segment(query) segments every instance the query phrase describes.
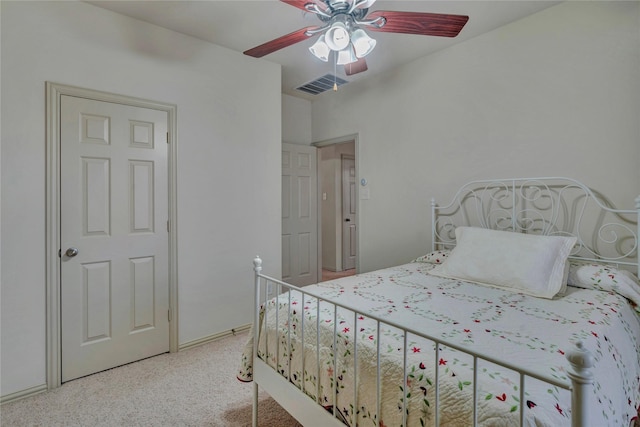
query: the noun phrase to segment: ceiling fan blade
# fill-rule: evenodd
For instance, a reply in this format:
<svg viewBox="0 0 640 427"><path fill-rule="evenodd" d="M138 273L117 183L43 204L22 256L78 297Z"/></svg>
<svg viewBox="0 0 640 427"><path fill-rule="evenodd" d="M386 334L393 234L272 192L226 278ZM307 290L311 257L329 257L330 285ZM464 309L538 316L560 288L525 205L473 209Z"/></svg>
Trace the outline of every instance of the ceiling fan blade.
<svg viewBox="0 0 640 427"><path fill-rule="evenodd" d="M317 29L317 27L306 27L262 44L246 51L243 53L246 55L259 58L276 51L307 39L311 36L307 34L307 30Z"/></svg>
<svg viewBox="0 0 640 427"><path fill-rule="evenodd" d="M464 15L442 14L415 12L387 11L376 10L367 15L367 20L371 20L383 16L386 20L386 24L380 28L373 26L367 27L367 30L385 32L435 36L448 37L456 37L470 18Z"/></svg>
<svg viewBox="0 0 640 427"><path fill-rule="evenodd" d="M355 62L350 63L344 65L346 75L348 76L362 72L366 71L368 68L367 64L364 58L360 58Z"/></svg>

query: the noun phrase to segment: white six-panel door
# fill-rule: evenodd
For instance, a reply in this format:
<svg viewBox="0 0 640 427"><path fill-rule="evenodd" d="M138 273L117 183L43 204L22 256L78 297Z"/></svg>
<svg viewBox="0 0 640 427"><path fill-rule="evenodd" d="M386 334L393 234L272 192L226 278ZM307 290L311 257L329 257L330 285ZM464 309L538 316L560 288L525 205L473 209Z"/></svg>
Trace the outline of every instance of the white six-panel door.
<svg viewBox="0 0 640 427"><path fill-rule="evenodd" d="M62 382L169 351L168 208L167 112L64 95L61 99L60 128L61 153L60 174L61 309L61 368Z"/></svg>
<svg viewBox="0 0 640 427"><path fill-rule="evenodd" d="M311 284L318 282L318 247L317 180L316 147L282 143L282 150L282 277L285 281L300 286Z"/></svg>

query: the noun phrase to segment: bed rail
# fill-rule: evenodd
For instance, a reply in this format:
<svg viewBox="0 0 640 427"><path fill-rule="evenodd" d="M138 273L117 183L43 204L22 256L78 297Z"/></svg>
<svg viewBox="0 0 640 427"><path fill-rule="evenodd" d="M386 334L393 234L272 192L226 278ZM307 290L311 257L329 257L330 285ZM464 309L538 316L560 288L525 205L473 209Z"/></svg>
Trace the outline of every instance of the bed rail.
<svg viewBox="0 0 640 427"><path fill-rule="evenodd" d="M288 372L272 368L269 363L260 358L258 348L260 342L261 324L266 323L267 310L262 310L275 295L276 304L282 302L291 306L292 292L301 295L304 303L306 298L315 300L319 311L320 303L332 305L334 314L342 309L353 313L354 329L357 329L358 320L362 314L377 323L377 376L376 393L377 397L376 412L372 417L376 417L381 413L380 392L380 327L390 327L401 331L405 339L403 384L397 385L407 390L407 337L411 335L423 338L435 343L435 426L439 426L439 408L440 402L438 392L439 352L442 345L473 357L474 386L473 397L473 427L478 425L477 415L478 401L477 387L478 363L488 362L518 373L520 380L519 388L520 398L519 417L521 427L525 422L526 403L525 395L527 378L535 379L571 393L572 397L572 427L588 427L587 410L588 406L589 390L593 380L592 376L593 358L590 352L579 343L566 356L571 367L567 371L571 382L567 383L551 377L543 376L530 369L484 354L471 352L469 348L415 330L370 314L361 313L348 306L328 300L315 293L262 274L262 260L257 256L253 261L255 274L255 306L253 335L254 384L253 426L257 427L258 413L258 395L259 387L263 387L279 404L305 426L340 426L344 425L340 418L344 416L334 404L330 412L324 409L321 402L312 400L305 392L305 380L300 388L291 380L290 363ZM285 321L287 327L284 339L287 340L287 348L291 349L292 322L290 318ZM354 375L353 394L353 408L358 408L358 377ZM280 354L278 345L275 357L275 367L281 366L281 361L290 356L288 350L286 355ZM402 406L403 420L402 426L406 426L407 398L403 392ZM353 363L355 367L358 363L358 344L356 340L353 344ZM335 402L338 391L336 378L338 374L336 369L333 375L333 397ZM315 355L318 366L303 367L317 372L320 377L320 354ZM338 323L334 317L333 327L334 349L338 332ZM301 330L304 335L304 316L300 316L302 320ZM320 352L319 342L315 351ZM375 418L375 425L379 426L379 421ZM318 399L321 393L315 393Z"/></svg>

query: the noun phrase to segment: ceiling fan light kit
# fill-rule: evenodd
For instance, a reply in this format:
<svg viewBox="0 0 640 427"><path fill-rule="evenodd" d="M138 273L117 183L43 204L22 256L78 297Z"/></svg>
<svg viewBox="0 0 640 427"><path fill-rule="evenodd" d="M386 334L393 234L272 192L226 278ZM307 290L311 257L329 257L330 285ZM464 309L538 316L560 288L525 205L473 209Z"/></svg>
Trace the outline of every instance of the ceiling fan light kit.
<svg viewBox="0 0 640 427"><path fill-rule="evenodd" d="M338 14L331 19L331 23L325 33L321 35L317 42L309 48L310 52L319 59L327 63L330 52L337 52L337 65L344 65L354 62L370 53L376 45L376 41L367 35L365 31L354 24L354 20L350 15L342 14Z"/></svg>
<svg viewBox="0 0 640 427"><path fill-rule="evenodd" d="M350 6L346 2L343 5L345 11L335 12L330 18L327 25L323 28L327 28L324 35L324 39L319 40L316 44L324 42L330 51L338 52L337 64L342 65L354 62L370 53L376 45L376 41L367 35L365 31L358 24L368 25L365 23L356 21L356 16L351 10L355 4L356 7L359 3L357 2ZM317 56L316 51L324 53L324 49L309 49L313 54L320 59L324 60L325 55ZM364 12L361 8L358 15L363 15ZM327 18L322 13L321 17Z"/></svg>
<svg viewBox="0 0 640 427"><path fill-rule="evenodd" d="M414 12L384 11L376 10L367 17L370 8L376 0L281 0L282 2L314 14L322 22L321 26L304 28L243 52L248 56L261 57L304 40L317 34L323 33L309 49L313 55L324 62L328 62L331 52L335 52L335 62L339 65L345 65L345 74L350 75L368 70L364 57L372 52L378 42L366 33L363 28L367 28L373 31L447 37L456 37L468 20L468 16Z"/></svg>

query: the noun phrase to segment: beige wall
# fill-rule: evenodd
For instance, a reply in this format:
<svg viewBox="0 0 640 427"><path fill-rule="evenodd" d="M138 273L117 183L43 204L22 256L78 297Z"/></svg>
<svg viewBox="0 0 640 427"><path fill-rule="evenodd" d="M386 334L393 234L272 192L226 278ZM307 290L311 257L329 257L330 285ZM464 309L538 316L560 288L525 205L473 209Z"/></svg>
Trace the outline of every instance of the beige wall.
<svg viewBox="0 0 640 427"><path fill-rule="evenodd" d="M45 361L45 81L49 81L176 104L178 113L178 235L179 339L180 345L252 322L253 280L252 261L256 254L263 256L266 273L279 276L281 267L280 229L281 119L280 67L270 62L256 60L233 51L100 9L84 2L2 2L1 29L2 140L1 151L1 390L2 396L42 386L46 382Z"/></svg>
<svg viewBox="0 0 640 427"><path fill-rule="evenodd" d="M282 96L282 142L288 143L308 145L312 143L311 134L311 102L307 100L284 94Z"/></svg>
<svg viewBox="0 0 640 427"><path fill-rule="evenodd" d="M359 177L369 180L370 200L360 200L360 270L365 271L405 262L425 252L430 246L430 197L444 204L459 186L470 180L519 176L569 176L607 194L619 208L633 208L635 199L640 193L640 2L566 2L366 81L342 86L339 92L312 102L313 141L320 141L358 133Z"/></svg>

